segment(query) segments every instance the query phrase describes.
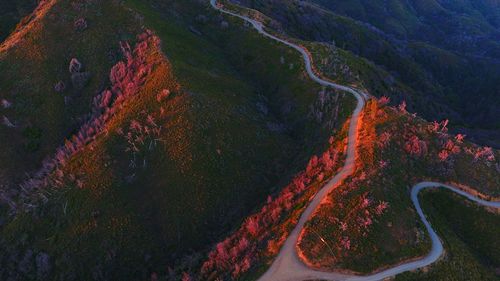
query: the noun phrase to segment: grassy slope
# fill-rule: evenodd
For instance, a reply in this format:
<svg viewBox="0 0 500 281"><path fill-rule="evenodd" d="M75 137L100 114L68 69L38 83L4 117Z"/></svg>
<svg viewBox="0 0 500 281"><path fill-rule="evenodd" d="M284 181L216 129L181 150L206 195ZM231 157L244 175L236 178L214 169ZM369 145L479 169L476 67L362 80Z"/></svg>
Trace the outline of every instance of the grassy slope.
<svg viewBox="0 0 500 281"><path fill-rule="evenodd" d="M406 100L411 111L417 112L429 120L449 118L456 129L464 131L478 142L491 146L498 147L498 113L495 109L499 101L495 94L499 90L495 82L500 72L500 66L496 60L454 51L452 47L445 47L422 38L403 40L393 40L393 33L384 34L353 18L363 17L362 15L347 17L311 5L260 0L258 1L240 1L275 19L274 26L302 39L320 41L330 43L333 39L338 47L348 50L373 62L379 69L388 71L396 82L392 89L384 94L392 97L393 101L398 103L402 100ZM340 9L343 5L350 6L348 14L365 9L372 12L366 15L380 16L375 11L388 3L374 7L366 8L374 1L363 1L356 6L350 1L342 1L333 6ZM387 10L399 11L393 7L387 7L382 15L381 20L400 18L411 19L405 13L394 15L384 15ZM445 34L433 35L439 40L448 36L454 38L447 41L453 41L462 34L459 29L458 35L453 37L450 31ZM474 29L476 24L463 21L462 25ZM429 22L439 22L439 17L430 16ZM473 49L491 50L488 46L476 47ZM419 35L430 33L416 28ZM412 28L406 28L405 32L410 32ZM389 1L393 4L401 1ZM429 28L434 31L441 28ZM376 89L370 89L377 95ZM475 44L481 45L476 39Z"/></svg>
<svg viewBox="0 0 500 281"><path fill-rule="evenodd" d="M424 210L431 222L435 227L439 235L443 240L446 251L445 257L427 270L414 273L405 273L395 278L399 281L413 280L498 280L498 269L500 265L500 245L497 237L500 230L500 220L499 215L488 212L482 207L467 202L462 198L450 192L440 190L438 191L426 192L421 196Z"/></svg>
<svg viewBox="0 0 500 281"><path fill-rule="evenodd" d="M317 215L306 226L305 234L300 246L309 261L320 267L351 270L366 273L397 262L425 254L430 246L422 225L419 221L410 200L408 187L417 182L426 179L464 183L477 188L483 192L495 196L499 194L498 185L499 179L493 163L488 164L478 160L471 168L472 156L462 152L453 156L453 160L443 162L435 161L441 145L438 137L427 132L425 122L392 110L386 111L382 115L378 109L368 106L363 121L364 127L361 138L359 166L355 175L346 180L345 184L330 194L328 202L320 208ZM403 148L407 138L415 133L427 143L428 151L422 156L410 156ZM379 143L383 132L389 132L392 136L388 145L381 147ZM375 214L375 207L382 201L388 202L388 210L380 214ZM333 253L326 248L319 246L318 233L331 245ZM365 230L359 220L367 217L372 217L372 225ZM346 236L350 241L350 248L346 248L340 242ZM362 198L368 198L372 202L366 207L362 207ZM372 110L376 112L377 122L370 118ZM341 222L347 222L347 230L342 230L340 226ZM382 161L386 162L386 166L382 165Z"/></svg>
<svg viewBox="0 0 500 281"><path fill-rule="evenodd" d="M6 116L18 126L14 129L0 126L0 141L10 148L0 150L0 167L2 167L4 180L16 182L27 172L37 169L42 159L53 152L55 148L79 126L81 116L89 112L91 99L106 86L109 70L116 61L119 54L118 42L123 39L131 39L139 32L138 24L125 13L112 14L113 4L107 2L94 5L85 10L79 11L71 7L69 2L63 2L54 9L61 12L48 17L44 17L16 47L0 54L0 98L5 99L12 103L12 108L2 109L0 114ZM74 56L84 64L85 70L91 72L91 81L81 92L71 88L70 75L68 71L69 62ZM81 16L88 18L90 28L83 32L74 31L73 22ZM61 80L65 82L67 89L64 93L55 93L54 85ZM71 104L65 105L64 96L73 98ZM95 10L89 13L89 9Z"/></svg>
<svg viewBox="0 0 500 281"><path fill-rule="evenodd" d="M105 278L142 278L152 271L166 272L165 264L182 263L181 257L190 250L200 250L234 225L275 187L285 182L288 175L303 164L308 154L325 145L327 131L308 121L309 105L315 102L319 88L305 77L297 54L260 37L253 32L230 20L230 29L220 29L220 20L202 6L193 3L175 2L176 7L162 14L142 2L129 0L126 4L143 15L145 25L154 30L162 40L162 48L170 63L166 63L157 52L151 55L159 64L141 91L141 99L135 99L114 118L107 128L111 133L98 139L96 143L74 158L64 170L83 181L86 188L78 189L71 186L52 195L50 203L36 211L36 216L21 215L2 229L3 246L10 253L3 258L15 258L5 268L14 271L16 255L21 258L27 248L50 254L55 276L65 277L101 275ZM2 63L9 70L1 75L6 83L2 90L15 106L8 112L12 119L42 130L39 150L16 157L4 155L2 164L13 168L12 175L24 169L28 161L42 158L72 132L71 116L77 117L87 110L91 95L108 83L106 77L112 62L106 62L107 50L116 48L119 39L131 39L138 33L139 19L118 4L91 2L83 12L73 11L69 1L60 1L20 47L2 55ZM162 120L164 145L146 155L147 169L130 170L125 141L115 130L127 127L131 119L144 120L143 110L153 113L159 111L154 97L163 88L171 89L175 94L165 107L168 117ZM60 79L67 79L67 63L72 56L78 57L92 73L92 80L71 107L63 107L61 95L53 93L52 86ZM192 13L208 13L210 23L196 26L205 35L198 36L187 29L188 24L196 24L188 13L185 20L172 16L188 7L195 8ZM22 151L22 140L12 138L13 131L21 136L20 128L8 130L2 127L3 139L18 148L1 152ZM73 32L73 22L77 14L88 18L90 28L81 34ZM255 105L262 97L268 100L270 114L260 114ZM269 122L286 124L286 132L273 132L266 127ZM32 67L25 67L33 56L31 44L39 51ZM136 172L136 180L130 184L125 183L124 178ZM284 100L289 101L291 110L282 110L279 103ZM19 99L38 102L25 107ZM29 80L15 81L12 77L33 77ZM351 110L347 107L339 113L344 116ZM55 41L54 34L69 41ZM34 279L33 270L24 277ZM281 66L281 55L287 63Z"/></svg>
<svg viewBox="0 0 500 281"><path fill-rule="evenodd" d="M28 15L35 7L36 2L33 0L4 0L0 5L0 42L4 40L10 33L24 16Z"/></svg>

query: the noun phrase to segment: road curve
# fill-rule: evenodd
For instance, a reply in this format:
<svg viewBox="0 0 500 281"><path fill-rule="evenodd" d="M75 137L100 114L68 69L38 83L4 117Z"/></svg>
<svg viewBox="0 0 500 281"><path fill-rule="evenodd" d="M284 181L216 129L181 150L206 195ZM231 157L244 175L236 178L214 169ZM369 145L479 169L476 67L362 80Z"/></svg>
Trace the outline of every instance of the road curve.
<svg viewBox="0 0 500 281"><path fill-rule="evenodd" d="M480 199L455 187L435 182L422 182L415 185L411 191L411 199L431 238L432 248L429 254L422 259L398 265L375 274L363 276L350 275L334 272L325 272L309 268L297 257L296 248L299 235L305 224L320 204L323 198L327 195L347 177L353 173L355 165L357 136L359 116L365 104L365 100L369 95L359 92L352 88L324 80L317 76L312 68L312 63L307 52L304 48L268 33L264 29L262 23L247 17L225 10L217 4L217 0L210 0L211 7L221 12L241 19L251 24L261 34L269 38L284 44L300 52L303 57L308 75L316 82L324 86L330 87L353 94L357 101L357 105L351 117L349 128L346 162L340 172L333 177L325 186L320 189L301 216L297 224L285 242L271 266L258 280L263 281L299 281L316 279L327 280L372 281L381 280L408 271L424 267L436 261L443 254L443 246L438 236L424 215L418 200L418 193L424 189L442 187L452 191L484 206L500 208L500 202L491 202Z"/></svg>

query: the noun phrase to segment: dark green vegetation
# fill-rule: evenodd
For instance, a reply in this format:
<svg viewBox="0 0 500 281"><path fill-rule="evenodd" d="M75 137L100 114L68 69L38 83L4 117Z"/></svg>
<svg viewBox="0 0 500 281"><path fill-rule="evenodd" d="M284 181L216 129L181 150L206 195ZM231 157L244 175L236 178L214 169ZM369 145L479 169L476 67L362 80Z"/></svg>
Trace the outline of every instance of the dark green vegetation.
<svg viewBox="0 0 500 281"><path fill-rule="evenodd" d="M423 193L421 197L422 205L424 211L442 239L446 252L444 258L424 272L406 273L396 277L396 281L425 280L498 280L500 264L500 242L498 238L500 231L500 218L498 214L490 213L482 207L466 201L461 197L448 191L438 190Z"/></svg>
<svg viewBox="0 0 500 281"><path fill-rule="evenodd" d="M91 101L96 94L103 90L106 85L111 67L118 61L120 54L118 42L122 40L132 39L141 31L126 13L113 14L113 4L107 3L92 6L95 11L82 7L72 8L70 1L62 1L56 8L58 12L41 18L33 23L23 40L10 40L16 46L0 53L0 99L4 99L12 104L10 108L0 107L0 117L6 116L17 128L0 127L0 142L9 148L0 150L0 166L2 171L0 177L5 185L12 185L25 179L25 172L30 172L39 168L42 160L53 153L56 147L64 143L64 139L70 137L80 126L84 117L90 110ZM83 89L75 89L71 84L71 79L68 71L69 63L72 58L78 58L83 64L84 70L90 73L90 79ZM89 23L89 28L83 32L75 31L74 22L84 15ZM63 81L67 88L61 93L57 93L54 88L59 81Z"/></svg>
<svg viewBox="0 0 500 281"><path fill-rule="evenodd" d="M499 26L500 10L498 3L489 1L451 1L429 0L402 1L398 0L386 1L359 0L355 1L324 1L320 0L296 1L243 0L233 2L257 9L276 21L270 25L276 29L305 40L313 41L332 42L338 47L351 52L372 62L382 78L379 83L384 86L374 88L371 81L363 80L365 75L360 75L361 80L374 95L386 95L391 97L395 105L405 99L411 111L417 112L429 120L449 118L456 130L464 132L475 141L499 148L500 139L499 134L500 107L498 78L500 74L500 61Z"/></svg>
<svg viewBox="0 0 500 281"><path fill-rule="evenodd" d="M353 101L342 95L337 99L337 109L322 106L316 95L322 90L304 74L301 60L297 53L261 37L238 21L222 17L197 1L123 1L80 1L60 0L47 7L47 13L34 21L22 40L8 42L14 46L0 53L0 98L12 102L12 107L0 109L0 117L7 116L17 127L0 126L0 141L5 148L0 151L1 187L15 189L28 172L36 171L44 157L52 155L57 147L78 130L84 116L91 111L91 99L110 85L109 72L112 66L123 59L118 42L126 40L133 44L143 24L161 38L161 51L149 46L146 60L155 66L138 93L106 124L106 132L73 157L61 170L67 180L59 190L48 187L48 202L29 213L7 218L3 206L0 233L0 278L84 280L128 280L147 279L154 271L178 281L182 272L194 269L204 251L238 225L255 207L265 202L266 197L287 183L291 176L305 165L310 155L324 148L333 129L338 127L352 111ZM162 128L157 145L150 149L146 143L135 156L127 150L127 140L118 131L129 131L134 120L144 124L150 114ZM91 76L81 90L73 87L68 69L71 58L77 58ZM323 111L329 114L330 123L325 125L312 115ZM156 101L158 95L165 88L172 92L164 104ZM77 30L74 23L84 18L89 26L83 30ZM58 94L54 88L62 80L67 88Z"/></svg>
<svg viewBox="0 0 500 281"><path fill-rule="evenodd" d="M36 5L36 0L9 0L0 2L0 42L4 40L10 33L20 21L23 17L28 15L32 12Z"/></svg>
<svg viewBox="0 0 500 281"><path fill-rule="evenodd" d="M221 16L208 7L208 1L186 0L142 1L52 0L43 2L37 17L29 17L0 47L0 144L0 268L0 279L41 280L155 280L156 273L168 280L179 280L185 271L196 273L208 250L240 226L242 221L261 207L269 194L276 194L287 184L295 173L305 167L310 156L324 150L329 136L337 131L352 111L354 102L350 97L323 90L307 78L297 52L262 37L238 20ZM124 58L118 43L127 40L133 47L144 28L150 29L161 41L160 45L150 43L140 52L152 70L133 96L113 115L101 133L51 176L63 179L59 187L48 186L34 194L47 196L48 202L35 207L29 212L9 217L3 191L16 192L28 173L36 171L44 158L52 156L57 147L77 132L92 109L92 98L111 86L110 69ZM383 96L386 85L377 81L389 74L372 63L341 49L340 54L363 81L362 85ZM292 209L293 214L284 218L282 236L274 239L283 241L306 203L309 195L320 187L319 179ZM79 85L74 84L68 69L71 58L78 58L90 79ZM396 211L410 204L403 188L392 197L379 192L380 200L407 198L391 205ZM491 180L493 174L477 164L478 173L468 178L470 185ZM407 180L411 170L393 169L397 184ZM249 271L251 280L266 267L260 263ZM338 81L360 82L343 72ZM467 170L469 157L460 160L460 169ZM266 262L277 252L276 247L270 247ZM153 134L143 133L147 130L162 128ZM361 72L366 66L371 68L369 75ZM418 162L411 162L417 170L423 167ZM131 142L129 134L142 140ZM396 221L394 225L415 224ZM411 209L405 209L403 214L412 214ZM409 123L402 119L398 126Z"/></svg>

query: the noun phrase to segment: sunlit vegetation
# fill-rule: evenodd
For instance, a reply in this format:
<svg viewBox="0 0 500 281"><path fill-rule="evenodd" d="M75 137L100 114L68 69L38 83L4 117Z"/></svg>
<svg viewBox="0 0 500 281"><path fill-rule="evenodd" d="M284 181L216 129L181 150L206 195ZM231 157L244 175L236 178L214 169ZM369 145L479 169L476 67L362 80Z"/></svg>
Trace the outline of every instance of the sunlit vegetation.
<svg viewBox="0 0 500 281"><path fill-rule="evenodd" d="M371 94L380 97L384 95L390 96L395 105L406 99L410 112L417 112L428 120L439 119L449 119L451 129L463 132L475 141L485 145L497 147L499 143L498 128L498 119L493 110L499 104L497 78L500 74L500 65L498 61L500 49L496 35L498 31L498 14L493 2L468 0L460 1L410 1L355 0L351 1L299 0L280 1L266 0L225 0L255 9L267 16L271 28L302 40L323 42L327 47L321 51L323 55L317 62L318 67L323 62L329 65L341 63L340 67L329 69L333 73L349 72L361 78ZM348 61L346 68L342 61Z"/></svg>
<svg viewBox="0 0 500 281"><path fill-rule="evenodd" d="M461 135L454 136L447 133L447 121L429 123L408 114L401 105L397 110L372 101L367 105L362 118L362 127L359 139L359 154L357 172L327 198L303 231L299 247L300 254L307 263L314 267L368 273L397 263L424 255L430 248L429 239L412 206L408 189L417 182L424 180L459 183L470 192L478 192L488 199L499 197L498 153L490 148L479 147L466 142ZM382 99L382 104L387 103L386 99Z"/></svg>
<svg viewBox="0 0 500 281"><path fill-rule="evenodd" d="M328 149L318 157L314 154L309 161L305 170L295 175L291 183L287 186L275 197L269 196L266 203L259 212L248 217L243 223L240 228L223 241L217 244L214 249L209 253L208 260L204 262L201 271L202 279L214 280L231 277L236 280L251 269L257 273L278 254L279 250L290 233L310 199L326 181L341 169L344 163L341 159L345 158L346 140L342 138L338 139L331 137L329 141L330 145ZM344 131L339 135L344 135L348 126L344 126ZM386 207L378 207L378 211L382 212Z"/></svg>
<svg viewBox="0 0 500 281"><path fill-rule="evenodd" d="M0 278L117 279L169 278L174 281L196 275L214 245L240 226L245 217L264 207L269 196L280 202L283 187L289 185L294 176L307 166L310 156L328 149L330 136L339 131L352 110L354 103L350 97L323 89L306 77L300 56L288 48L269 42L236 20L223 18L195 1L177 1L174 9L169 5L155 9L143 1L51 1L52 6L20 35L14 46L0 55L0 83L1 113L9 126L0 126L1 142L12 149L0 151L0 164L8 189L2 191L0 248L2 252ZM288 202L281 213L270 216L283 221L296 206ZM8 217L9 207L16 209L22 201L31 211ZM332 150L336 167L341 164L341 150ZM35 187L36 192L27 188L20 194L17 189L22 182ZM54 165L43 165L45 156L57 160ZM151 30L144 39L142 24ZM240 270L247 266L242 260ZM270 235L264 241L277 238Z"/></svg>
<svg viewBox="0 0 500 281"><path fill-rule="evenodd" d="M39 280L210 280L231 279L254 280L270 264L311 198L344 163L348 119L354 107L354 100L346 94L321 87L307 77L301 57L295 50L264 38L239 20L215 13L205 1L186 0L148 1L47 0L42 3L32 16L23 21L0 48L0 143L7 148L0 151L0 279ZM301 241L301 253L313 266L366 272L425 253L430 245L409 201L408 186L424 177L456 182L476 188L486 196L498 197L498 151L469 144L463 135L447 134L447 121L427 123L409 114L404 102L396 109L388 107L389 98L382 98L379 103L371 101L364 113L357 172L331 195L307 227ZM316 49L311 52L313 56L326 52L335 58L331 61L316 61L325 66L318 70L336 81L383 93L388 87L375 81L388 73L347 52L303 43ZM485 255L486 268L491 269L497 257ZM272 24L272 20L257 13L253 16ZM483 244L473 250L485 252ZM365 67L372 69L368 74L360 71Z"/></svg>
<svg viewBox="0 0 500 281"><path fill-rule="evenodd" d="M36 6L37 2L36 0L19 0L15 1L3 1L0 4L0 42L2 42L10 33L21 20L24 17L30 14Z"/></svg>

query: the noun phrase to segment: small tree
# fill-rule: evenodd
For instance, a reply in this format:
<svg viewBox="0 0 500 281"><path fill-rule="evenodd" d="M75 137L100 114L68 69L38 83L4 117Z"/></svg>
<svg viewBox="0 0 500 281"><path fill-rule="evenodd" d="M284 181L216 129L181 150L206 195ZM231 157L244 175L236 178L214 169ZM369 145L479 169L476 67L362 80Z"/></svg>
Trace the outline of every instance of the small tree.
<svg viewBox="0 0 500 281"><path fill-rule="evenodd" d="M404 113L407 112L406 109L407 105L405 101L401 101L403 102L398 106L398 109L399 111Z"/></svg>
<svg viewBox="0 0 500 281"><path fill-rule="evenodd" d="M382 106L386 105L390 103L390 98L386 96L382 96L378 101L378 103Z"/></svg>
<svg viewBox="0 0 500 281"><path fill-rule="evenodd" d="M72 58L69 65L69 72L73 74L81 71L83 66L82 67L82 63L77 59L75 58Z"/></svg>

